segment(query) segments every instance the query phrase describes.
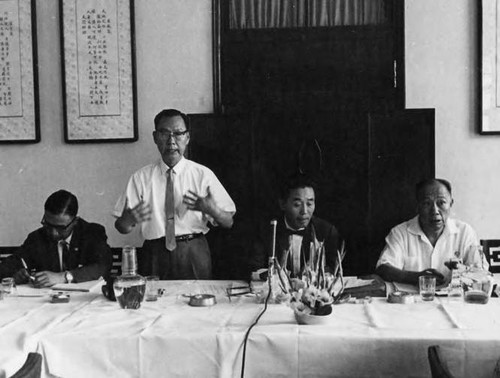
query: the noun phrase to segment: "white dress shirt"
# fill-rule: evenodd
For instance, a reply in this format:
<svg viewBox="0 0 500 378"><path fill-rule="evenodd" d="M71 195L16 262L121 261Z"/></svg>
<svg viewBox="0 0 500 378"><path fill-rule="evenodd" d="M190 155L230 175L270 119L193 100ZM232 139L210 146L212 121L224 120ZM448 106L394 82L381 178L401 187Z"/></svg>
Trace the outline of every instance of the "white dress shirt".
<svg viewBox="0 0 500 378"><path fill-rule="evenodd" d="M215 225L214 220L210 216L199 211L189 210L183 202L183 196L190 190L202 197L207 196L209 187L215 202L222 210L235 213L236 207L229 195L215 175L209 168L185 158L181 159L173 168L174 180L175 222L175 232L176 236L195 233L207 233L209 229L207 225L208 220ZM152 210L151 219L140 224L142 236L148 240L156 239L165 236L165 206L166 172L169 168L160 158L157 162L144 167L135 172L130 178L125 191L117 201L113 213L114 217L120 217L123 211L126 199L130 208L134 207L142 200L150 205Z"/></svg>
<svg viewBox="0 0 500 378"><path fill-rule="evenodd" d="M465 265L474 265L483 266L484 270L489 268L484 255L478 253L479 240L475 232L469 224L453 219L448 219L442 234L433 247L421 228L418 221L418 215L410 220L394 227L386 238L386 244L377 263L377 267L383 264L388 264L396 268L408 271L421 271L426 269L433 268L437 270L449 279L452 272L443 264L453 258L461 258Z"/></svg>
<svg viewBox="0 0 500 378"><path fill-rule="evenodd" d="M289 244L291 249L292 257L292 266L294 270L293 274L297 275L300 273L301 259L302 258L301 253L301 249L302 245L303 237L302 235L294 234L289 235ZM294 231L300 231L306 229L303 228L296 230L291 227L287 221L284 217L284 222L287 229Z"/></svg>

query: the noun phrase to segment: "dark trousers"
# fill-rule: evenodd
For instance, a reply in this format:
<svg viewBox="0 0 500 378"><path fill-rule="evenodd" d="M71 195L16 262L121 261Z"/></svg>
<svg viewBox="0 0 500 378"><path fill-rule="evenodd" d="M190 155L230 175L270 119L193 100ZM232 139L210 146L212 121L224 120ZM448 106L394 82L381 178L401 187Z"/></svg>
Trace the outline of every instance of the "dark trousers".
<svg viewBox="0 0 500 378"><path fill-rule="evenodd" d="M212 265L209 247L206 239L203 235L188 241L177 241L177 248L173 251L168 251L165 246L165 238L154 239L145 241L141 251L137 253L138 267L139 274L144 276L153 275L157 275L162 280L189 279L212 279Z"/></svg>

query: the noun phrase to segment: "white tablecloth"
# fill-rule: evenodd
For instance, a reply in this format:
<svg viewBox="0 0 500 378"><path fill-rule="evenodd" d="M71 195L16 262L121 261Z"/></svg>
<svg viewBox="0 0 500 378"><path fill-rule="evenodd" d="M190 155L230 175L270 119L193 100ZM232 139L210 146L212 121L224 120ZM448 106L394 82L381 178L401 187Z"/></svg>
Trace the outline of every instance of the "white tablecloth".
<svg viewBox="0 0 500 378"><path fill-rule="evenodd" d="M49 298L6 297L0 304L0 377L11 374L21 366L29 351L39 351L44 357L44 377L233 377L240 376L244 334L264 306L251 297L226 298L225 289L231 283L226 281L167 281L159 283L168 293L156 302L143 302L139 310L124 310L98 293L71 293L71 303L51 304ZM457 377L490 377L500 354L500 299L493 298L484 306L449 301L442 297L432 302L418 302L411 304L388 304L384 298L374 298L371 303L337 305L327 325L317 326L297 325L291 310L283 305L269 305L267 311L250 334L247 348L245 377L430 377L426 347L438 343L450 369ZM190 307L184 293L215 293L218 303L211 307Z"/></svg>

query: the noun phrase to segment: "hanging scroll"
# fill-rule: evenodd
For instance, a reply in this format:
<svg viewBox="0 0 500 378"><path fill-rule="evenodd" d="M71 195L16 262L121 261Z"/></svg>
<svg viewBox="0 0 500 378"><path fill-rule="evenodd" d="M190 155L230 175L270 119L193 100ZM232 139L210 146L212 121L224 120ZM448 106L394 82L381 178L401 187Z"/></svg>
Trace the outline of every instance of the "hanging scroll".
<svg viewBox="0 0 500 378"><path fill-rule="evenodd" d="M65 139L67 143L129 141L137 141L137 127L135 105L135 78L133 14L133 0L62 0L62 31L64 43L64 57L63 62L65 113Z"/></svg>
<svg viewBox="0 0 500 378"><path fill-rule="evenodd" d="M1 0L0 5L0 143L35 143L40 141L39 121L38 86L36 68L36 17L34 0Z"/></svg>

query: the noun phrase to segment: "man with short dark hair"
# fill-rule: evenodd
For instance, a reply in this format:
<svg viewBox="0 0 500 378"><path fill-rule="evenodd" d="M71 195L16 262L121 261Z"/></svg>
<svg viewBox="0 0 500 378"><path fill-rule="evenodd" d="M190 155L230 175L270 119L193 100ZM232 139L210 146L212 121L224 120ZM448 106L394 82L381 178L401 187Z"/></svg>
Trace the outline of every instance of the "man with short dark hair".
<svg viewBox="0 0 500 378"><path fill-rule="evenodd" d="M339 234L336 228L328 222L314 215L316 201L315 194L315 184L308 176L300 174L296 174L288 178L282 187L280 193L279 204L282 214L277 217L276 240L276 255L278 262L290 272L291 277L300 277L305 266L310 263L310 254L311 242L316 248L321 241L325 246L326 270L331 272L335 269L337 262L337 251L339 244ZM272 229L267 221L266 225L262 225L260 233L263 237L255 244L253 256L250 263L250 269L254 272L261 268L266 268L271 252Z"/></svg>
<svg viewBox="0 0 500 378"><path fill-rule="evenodd" d="M0 277L13 276L16 283L25 283L34 278L33 284L37 287L49 287L59 283L83 282L107 276L112 265L112 257L104 227L95 223L89 223L78 216L78 202L76 197L71 193L65 190L60 190L51 194L46 201L44 207L44 214L41 222L42 227L29 234L22 246L12 255L0 264Z"/></svg>
<svg viewBox="0 0 500 378"><path fill-rule="evenodd" d="M189 120L186 114L174 109L167 109L160 112L154 119L155 127L153 138L161 156L157 162L144 167L135 172L130 179L124 193L117 202L113 214L116 218L115 227L122 234L130 233L136 225L140 225L141 234L145 240L143 247L137 257L139 273L145 275L158 275L162 279L210 279L212 275L212 267L210 251L205 235L209 230L208 223L226 228L232 227L234 214L236 210L234 203L216 176L209 168L185 158L184 154L190 140Z"/></svg>
<svg viewBox="0 0 500 378"><path fill-rule="evenodd" d="M418 278L422 275L434 275L438 284L443 284L451 279L451 270L444 264L452 259L462 260L465 265L478 265L487 270L488 264L483 254L479 252L480 244L476 233L469 224L449 217L453 203L451 183L442 179L428 179L417 184L416 192L418 215L411 219L393 228L386 238L386 244L377 263L376 273L386 280L418 285Z"/></svg>

